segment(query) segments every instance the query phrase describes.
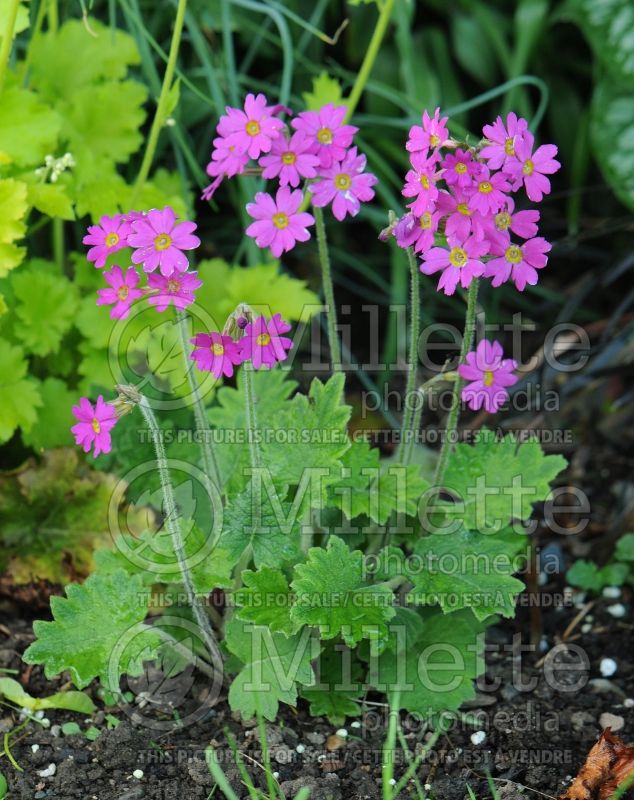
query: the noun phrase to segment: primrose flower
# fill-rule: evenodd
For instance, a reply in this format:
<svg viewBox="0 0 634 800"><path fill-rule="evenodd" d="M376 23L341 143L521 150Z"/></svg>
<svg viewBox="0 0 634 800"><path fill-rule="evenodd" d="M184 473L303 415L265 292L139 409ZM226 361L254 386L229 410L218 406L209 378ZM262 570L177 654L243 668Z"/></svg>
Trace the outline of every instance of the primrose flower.
<svg viewBox="0 0 634 800"><path fill-rule="evenodd" d="M429 160L422 163L415 169L411 169L406 173L405 184L402 190L402 195L406 197L413 197L414 199L409 205L412 212L417 215L421 215L424 212L432 209L434 202L438 199L439 191L436 182L438 176L436 172L435 164Z"/></svg>
<svg viewBox="0 0 634 800"><path fill-rule="evenodd" d="M276 314L268 322L264 316L259 317L245 327L243 337L239 342L242 356L244 361L250 360L255 369L270 368L277 362L284 361L287 357L287 352L292 346L292 340L282 335L290 330L290 325L281 318L280 314Z"/></svg>
<svg viewBox="0 0 634 800"><path fill-rule="evenodd" d="M83 446L84 453L88 453L94 443L94 458L102 452L107 454L111 449L111 439L110 432L117 422L116 410L114 406L104 401L100 394L94 407L87 398L81 398L79 404L72 407L72 413L78 421L71 429L77 445Z"/></svg>
<svg viewBox="0 0 634 800"><path fill-rule="evenodd" d="M224 375L230 378L234 373L234 367L242 363L243 359L240 345L229 336L214 332L208 333L198 333L191 341L195 346L190 356L200 370L211 372L217 379Z"/></svg>
<svg viewBox="0 0 634 800"><path fill-rule="evenodd" d="M266 96L260 93L256 96L250 93L246 97L243 110L227 106L226 114L221 117L217 127L218 134L225 139L227 148L234 147L237 153L246 153L251 159L257 159L261 153L269 152L273 141L280 135L283 127L283 122L275 117L273 112L277 109L269 107Z"/></svg>
<svg viewBox="0 0 634 800"><path fill-rule="evenodd" d="M465 190L473 185L473 175L477 172L478 165L473 159L472 152L456 149L454 154L448 153L444 158L442 162L443 171L443 177L448 186L455 186Z"/></svg>
<svg viewBox="0 0 634 800"><path fill-rule="evenodd" d="M546 266L548 259L547 254L551 248L551 244L542 237L531 238L521 245L511 243L510 238L507 233L506 240L493 240L491 247L491 253L499 257L490 260L486 265L484 276L492 278L492 286L497 287L511 279L519 291L523 291L526 285L535 285L538 281L538 270Z"/></svg>
<svg viewBox="0 0 634 800"><path fill-rule="evenodd" d="M435 247L428 251L423 257L420 269L423 274L430 275L441 270L442 272L437 288L444 291L445 295L453 295L459 282L463 288L467 288L475 277L480 277L484 272L485 266L481 259L488 251L490 245L487 241L478 240L473 234L464 240L453 238L448 239L449 249Z"/></svg>
<svg viewBox="0 0 634 800"><path fill-rule="evenodd" d="M114 305L110 313L112 319L125 319L129 314L132 303L143 296L144 292L137 288L140 279L134 267L129 267L124 274L120 266L114 265L110 270L103 273L104 277L110 288L98 290L97 305Z"/></svg>
<svg viewBox="0 0 634 800"><path fill-rule="evenodd" d="M128 246L127 239L131 229L124 215L117 214L111 217L104 215L100 219L99 225L92 225L87 228L88 233L82 239L83 244L92 245L88 251L87 256L88 261L94 262L95 268L103 268L108 256Z"/></svg>
<svg viewBox="0 0 634 800"><path fill-rule="evenodd" d="M482 166L475 177L474 185L475 189L469 198L468 205L471 210L480 212L484 216L497 213L504 205L507 198L504 193L510 191L511 187L504 173L498 172L491 174L487 167Z"/></svg>
<svg viewBox="0 0 634 800"><path fill-rule="evenodd" d="M190 221L176 222L177 218L172 208L168 206L161 210L155 209L148 211L145 216L132 222L132 231L128 238L129 245L135 249L131 259L134 264L142 264L145 272L152 272L158 268L164 276L169 277L175 272L184 272L189 266L188 257L181 251L194 249L200 245L200 239L192 233L197 227L195 223Z"/></svg>
<svg viewBox="0 0 634 800"><path fill-rule="evenodd" d="M296 131L289 140L286 136L279 136L273 143L270 153L260 158L259 163L263 168L262 176L266 179L279 178L280 186L298 186L302 178L314 178L317 174L317 168L320 163L319 157L313 153L313 145L309 138L301 131Z"/></svg>
<svg viewBox="0 0 634 800"><path fill-rule="evenodd" d="M430 249L433 245L441 214L438 212L425 211L422 215L416 216L411 213L407 214L398 222L394 228L394 234L398 245L404 248L409 247L413 247L414 251L420 253L425 252Z"/></svg>
<svg viewBox="0 0 634 800"><path fill-rule="evenodd" d="M513 180L513 191L517 190L523 184L529 199L534 202L540 202L545 194L549 194L551 189L550 180L545 176L557 172L560 168L560 162L554 158L558 150L556 146L551 144L542 145L533 152L534 136L528 131L516 139L515 146L516 158L511 160L506 164L505 169Z"/></svg>
<svg viewBox="0 0 634 800"><path fill-rule="evenodd" d="M322 179L308 186L313 196L313 205L317 207L323 207L331 203L334 216L337 220L342 221L346 215L356 216L360 209L361 202L366 202L372 199L375 193L372 187L377 181L376 176L370 173L364 173L366 162L366 156L357 153L357 147L351 147L342 162L334 162L331 167L321 172Z"/></svg>
<svg viewBox="0 0 634 800"><path fill-rule="evenodd" d="M483 407L488 413L495 413L508 398L507 387L516 383L520 379L512 373L517 367L516 361L503 358L503 350L501 345L498 341L490 342L482 339L475 350L466 355L466 363L459 366L458 371L459 375L468 382L462 390L461 398L473 410L477 410Z"/></svg>
<svg viewBox="0 0 634 800"><path fill-rule="evenodd" d="M297 241L305 242L311 237L307 228L315 223L312 214L298 211L303 199L303 193L299 189L292 191L287 187L280 187L277 191L275 199L269 194L261 192L255 194L255 202L247 204L246 209L250 216L255 220L246 230L246 234L255 239L257 245L262 248L270 247L272 254L278 258L283 252L291 250Z"/></svg>
<svg viewBox="0 0 634 800"><path fill-rule="evenodd" d="M528 131L528 122L523 118L518 118L514 112L508 112L506 126L499 115L492 125L484 125L483 134L492 143L480 149L480 156L487 161L490 169L500 169L516 156L515 149L516 139L521 137Z"/></svg>
<svg viewBox="0 0 634 800"><path fill-rule="evenodd" d="M340 162L345 158L347 148L351 146L354 134L359 130L354 126L343 123L347 110L345 106L336 107L330 103L325 105L318 111L302 111L291 122L292 127L297 131L303 132L308 138L312 146L312 152L320 158L320 167L329 168L335 162Z"/></svg>
<svg viewBox="0 0 634 800"><path fill-rule="evenodd" d="M147 283L150 289L158 290L158 294L153 294L148 297L149 304L156 306L159 312L164 312L172 302L177 309L183 309L195 301L195 290L202 286L202 281L198 279L197 272L185 272L180 274L175 273L168 278L158 273L149 274Z"/></svg>
<svg viewBox="0 0 634 800"><path fill-rule="evenodd" d="M426 109L422 116L422 127L417 125L411 127L409 133L406 148L409 152L414 153L440 147L449 137L446 124L448 117L440 118L440 109L436 108L434 112L434 116L430 117Z"/></svg>
<svg viewBox="0 0 634 800"><path fill-rule="evenodd" d="M537 224L540 218L540 213L536 210L525 210L514 212L514 203L511 198L507 198L506 203L506 208L499 211L494 218L494 224L496 231L503 233L507 231L511 231L522 238L527 239L535 237L538 231Z"/></svg>

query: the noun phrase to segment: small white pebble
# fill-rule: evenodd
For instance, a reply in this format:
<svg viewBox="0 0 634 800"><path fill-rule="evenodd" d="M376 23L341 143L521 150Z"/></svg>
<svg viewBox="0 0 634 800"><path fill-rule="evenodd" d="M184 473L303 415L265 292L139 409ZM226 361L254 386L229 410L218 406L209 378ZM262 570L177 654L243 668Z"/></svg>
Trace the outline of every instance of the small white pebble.
<svg viewBox="0 0 634 800"><path fill-rule="evenodd" d="M51 721L47 718L43 718L40 722L43 728L49 728L51 725Z"/></svg>
<svg viewBox="0 0 634 800"><path fill-rule="evenodd" d="M620 603L607 606L607 612L613 617L618 619L622 618L627 614L626 609L624 605Z"/></svg>
<svg viewBox="0 0 634 800"><path fill-rule="evenodd" d="M40 747L40 745L38 744L32 744L31 747L31 749L33 753L37 753L39 751Z"/></svg>
<svg viewBox="0 0 634 800"><path fill-rule="evenodd" d="M300 743L296 747L296 752L301 754L302 753L306 750L305 745L304 745Z"/></svg>
<svg viewBox="0 0 634 800"><path fill-rule="evenodd" d="M389 781L389 784L393 786L396 785L396 780L393 778L392 777Z"/></svg>
<svg viewBox="0 0 634 800"><path fill-rule="evenodd" d="M585 618L587 622L592 623L594 622L594 615L588 614Z"/></svg>
<svg viewBox="0 0 634 800"><path fill-rule="evenodd" d="M581 626L581 632L584 634L591 632L592 628L592 624L590 623L586 623Z"/></svg>
<svg viewBox="0 0 634 800"><path fill-rule="evenodd" d="M482 744L486 739L486 735L485 731L480 730L473 733L470 738L471 742L476 746Z"/></svg>
<svg viewBox="0 0 634 800"><path fill-rule="evenodd" d="M335 735L336 735L342 738L346 738L348 736L348 732L346 728L341 728L337 730Z"/></svg>
<svg viewBox="0 0 634 800"><path fill-rule="evenodd" d="M618 599L621 595L621 588L614 586L608 586L603 589L602 592L603 597L610 599Z"/></svg>
<svg viewBox="0 0 634 800"><path fill-rule="evenodd" d="M611 658L603 658L600 663L600 672L603 677L611 677L617 672L618 666L615 660Z"/></svg>
<svg viewBox="0 0 634 800"><path fill-rule="evenodd" d="M548 583L549 579L548 575L544 572L540 572L538 576L538 585L540 586L544 586Z"/></svg>
<svg viewBox="0 0 634 800"><path fill-rule="evenodd" d="M430 791L432 787L431 784L425 784L423 788L424 788L425 791Z"/></svg>
<svg viewBox="0 0 634 800"><path fill-rule="evenodd" d="M141 780L144 776L144 771L140 769L135 769L132 774L135 779Z"/></svg>
<svg viewBox="0 0 634 800"><path fill-rule="evenodd" d="M37 710L34 715L35 719L41 720L44 718L45 714L46 713L42 710Z"/></svg>
<svg viewBox="0 0 634 800"><path fill-rule="evenodd" d="M277 780L279 777L279 773L278 771L274 771L272 774L275 779Z"/></svg>
<svg viewBox="0 0 634 800"><path fill-rule="evenodd" d="M356 729L361 728L361 722L357 721L353 721L352 723L351 721L350 727L354 728Z"/></svg>
<svg viewBox="0 0 634 800"><path fill-rule="evenodd" d="M626 698L623 703L624 707L629 708L630 708L634 707L634 698Z"/></svg>
<svg viewBox="0 0 634 800"><path fill-rule="evenodd" d="M317 759L319 763L320 762L323 762L326 758L327 756L324 754L320 754Z"/></svg>
<svg viewBox="0 0 634 800"><path fill-rule="evenodd" d="M50 763L48 767L42 770L37 773L40 777L51 777L55 775L56 771L56 766L54 763Z"/></svg>
<svg viewBox="0 0 634 800"><path fill-rule="evenodd" d="M50 731L52 736L55 737L59 737L61 732L61 726L59 725L52 725Z"/></svg>

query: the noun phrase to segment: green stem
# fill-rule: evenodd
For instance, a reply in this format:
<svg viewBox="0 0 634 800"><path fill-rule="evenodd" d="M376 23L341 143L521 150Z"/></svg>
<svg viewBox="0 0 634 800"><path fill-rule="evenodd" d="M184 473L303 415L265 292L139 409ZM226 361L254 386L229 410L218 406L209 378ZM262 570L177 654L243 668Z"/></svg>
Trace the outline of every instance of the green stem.
<svg viewBox="0 0 634 800"><path fill-rule="evenodd" d="M52 229L53 247L54 261L58 268L63 272L64 270L65 258L64 235L64 223L61 218L55 217L52 221Z"/></svg>
<svg viewBox="0 0 634 800"><path fill-rule="evenodd" d="M444 439L434 477L434 486L438 488L442 487L442 482L457 429L460 407L460 397L463 385L463 381L458 374L454 383L452 405L448 417ZM464 332L458 365L464 364L466 355L471 349L474 340L476 321L477 299L479 281L476 277L469 286Z"/></svg>
<svg viewBox="0 0 634 800"><path fill-rule="evenodd" d="M392 782L394 773L394 765L396 749L396 739L399 722L400 691L396 689L390 699L390 704L388 728L386 739L383 749L382 775L383 795L384 800L392 800L395 796Z"/></svg>
<svg viewBox="0 0 634 800"><path fill-rule="evenodd" d="M458 373L447 373L441 372L419 386L417 390L417 400L415 409L412 416L412 421L411 428L413 433L406 445L401 464L408 465L411 459L415 442L414 435L420 430L420 426L424 404L424 399L427 392L433 385L441 381L447 381L454 380Z"/></svg>
<svg viewBox="0 0 634 800"><path fill-rule="evenodd" d="M139 193L148 177L155 153L160 133L167 117L167 105L174 75L187 4L187 0L178 0L178 3L168 58L157 106L140 169L135 183L130 206L134 209Z"/></svg>
<svg viewBox="0 0 634 800"><path fill-rule="evenodd" d="M407 251L411 282L410 304L411 310L409 359L408 372L404 402L404 409L398 453L398 463L405 463L405 456L410 450L410 440L419 430L412 425L414 415L412 405L416 388L416 383L418 364L418 346L420 331L420 296L419 292L420 278L419 268L412 248L410 246Z"/></svg>
<svg viewBox="0 0 634 800"><path fill-rule="evenodd" d="M257 402L254 389L253 378L253 371L249 363L244 363L242 370L243 377L245 384L245 407L250 458L252 470L257 471L260 466L260 454L258 444L256 440L257 430L257 412L255 404Z"/></svg>
<svg viewBox="0 0 634 800"><path fill-rule="evenodd" d="M57 33L59 25L59 18L57 0L49 0L47 12L49 29L53 33Z"/></svg>
<svg viewBox="0 0 634 800"><path fill-rule="evenodd" d="M395 1L396 0L385 0L380 12L377 22L364 59L348 99L346 100L347 110L345 121L349 121L357 106L373 67L389 22Z"/></svg>
<svg viewBox="0 0 634 800"><path fill-rule="evenodd" d="M313 207L316 225L316 235L318 246L318 250L322 273L323 292L327 307L327 326L330 352L331 356L333 371L338 372L342 370L340 345L337 332L337 316L331 270L331 266L322 208Z"/></svg>
<svg viewBox="0 0 634 800"><path fill-rule="evenodd" d="M213 496L221 492L221 485L220 473L217 460L214 453L211 440L211 432L208 424L206 408L200 391L200 387L193 363L188 357L190 350L189 336L187 328L187 317L186 313L178 312L177 317L177 322L181 343L183 360L193 402L194 417L202 456L203 466L207 484L206 488L211 502L213 502Z"/></svg>
<svg viewBox="0 0 634 800"><path fill-rule="evenodd" d="M184 588L213 663L222 664L222 658L210 621L204 610L198 603L185 551L181 528L181 521L175 500L173 486L169 472L168 463L157 419L146 398L141 395L138 406L150 431L155 450L157 466L164 500L165 522L168 532L171 537Z"/></svg>
<svg viewBox="0 0 634 800"><path fill-rule="evenodd" d="M19 0L9 0L6 25L0 45L0 91L2 90L13 42L14 31L16 22L19 5Z"/></svg>

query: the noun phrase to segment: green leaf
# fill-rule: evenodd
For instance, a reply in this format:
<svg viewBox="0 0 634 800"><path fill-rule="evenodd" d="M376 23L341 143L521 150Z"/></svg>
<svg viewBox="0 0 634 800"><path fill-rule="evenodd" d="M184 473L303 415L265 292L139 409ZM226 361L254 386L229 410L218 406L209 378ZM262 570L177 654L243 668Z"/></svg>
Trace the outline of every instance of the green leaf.
<svg viewBox="0 0 634 800"><path fill-rule="evenodd" d="M509 530L494 534L484 534L463 530L447 534L433 534L419 539L415 547L415 556L405 562L407 576L415 585L409 596L410 602L429 604L438 603L444 613L455 612L469 607L477 619L482 620L494 614L513 617L515 613L515 599L524 587L523 582L511 576L522 566L515 557L527 547L527 537Z"/></svg>
<svg viewBox="0 0 634 800"><path fill-rule="evenodd" d="M345 105L342 95L341 85L337 79L330 76L326 71L322 71L319 76L312 78L312 91L302 93L302 97L306 105L306 110L318 110L324 105L330 103L336 106Z"/></svg>
<svg viewBox="0 0 634 800"><path fill-rule="evenodd" d="M312 716L326 716L333 725L343 725L346 718L359 716L363 711L359 701L364 695L366 690L363 680L364 672L362 665L352 657L349 651L340 644L327 643L321 654L317 666L316 683L314 687L301 687L300 695L310 703L310 712ZM350 659L349 670L344 666Z"/></svg>
<svg viewBox="0 0 634 800"><path fill-rule="evenodd" d="M634 86L634 8L629 0L569 0L567 7L575 20L581 27L592 46L596 57L603 62L617 80L626 79L631 91Z"/></svg>
<svg viewBox="0 0 634 800"><path fill-rule="evenodd" d="M17 302L15 312L17 319L13 329L27 351L42 356L58 351L63 336L71 328L79 304L75 287L54 265L36 261L13 275L11 283Z"/></svg>
<svg viewBox="0 0 634 800"><path fill-rule="evenodd" d="M588 591L598 592L607 586L620 586L624 584L629 574L629 568L628 564L613 563L600 568L595 562L581 559L575 562L566 574L567 581L572 585Z"/></svg>
<svg viewBox="0 0 634 800"><path fill-rule="evenodd" d="M545 455L538 442L529 442L518 445L511 434L499 440L493 431L482 430L475 445L458 444L450 456L443 484L458 500L453 506L437 503L445 509L448 517L462 520L466 529L487 532L499 530L508 525L511 520L525 520L530 517L534 503L545 501L549 494L551 481L568 465L563 456Z"/></svg>
<svg viewBox="0 0 634 800"><path fill-rule="evenodd" d="M28 365L21 348L11 345L7 341L0 340L0 373L3 377L0 383L0 442L8 441L18 426L28 431L37 419L36 409L43 403L35 380L27 377Z"/></svg>
<svg viewBox="0 0 634 800"><path fill-rule="evenodd" d="M22 438L25 444L37 450L72 445L74 441L70 429L73 422L71 408L77 401L77 392L68 388L66 382L54 377L48 377L41 383L39 388L42 404L37 414L37 420L28 431L23 431Z"/></svg>
<svg viewBox="0 0 634 800"><path fill-rule="evenodd" d="M372 639L383 647L388 637L387 623L394 615L393 594L388 587L380 585L369 586L363 577L363 553L358 550L351 552L343 540L332 535L326 548L310 548L306 563L296 565L291 586L296 597L291 610L291 619L297 624L317 626L323 639L331 639L341 635L345 643L352 647L362 639Z"/></svg>
<svg viewBox="0 0 634 800"><path fill-rule="evenodd" d="M597 83L592 100L590 122L590 133L594 154L606 179L617 196L629 209L634 209L634 98L631 87L627 87L617 81L607 78ZM611 144L608 148L605 144L606 140Z"/></svg>
<svg viewBox="0 0 634 800"><path fill-rule="evenodd" d="M599 577L603 586L620 586L624 584L628 577L630 570L628 564L618 563L610 563L599 570Z"/></svg>
<svg viewBox="0 0 634 800"><path fill-rule="evenodd" d="M7 273L22 261L24 254L24 250L15 246L12 242L23 237L26 230L24 219L28 206L26 198L27 194L27 187L25 183L12 179L0 179L0 278L4 277Z"/></svg>
<svg viewBox="0 0 634 800"><path fill-rule="evenodd" d="M289 636L297 632L299 626L290 619L291 598L289 585L287 579L281 571L264 565L257 572L248 569L242 573L243 587L233 595L234 602L240 607L237 613L238 618L261 626L265 626L275 633L282 633Z"/></svg>
<svg viewBox="0 0 634 800"><path fill-rule="evenodd" d="M297 698L297 684L309 685L315 682L310 660L314 657L308 635L297 634L288 637L234 618L226 626L226 643L228 648L244 665L232 682L229 692L229 702L232 710L240 712L245 719L253 718L258 712L271 721L276 718L280 701L295 706Z"/></svg>
<svg viewBox="0 0 634 800"><path fill-rule="evenodd" d="M57 184L36 183L28 185L28 202L39 211L51 217L60 218L66 220L72 220L75 218L72 201L66 192L63 186Z"/></svg>
<svg viewBox="0 0 634 800"><path fill-rule="evenodd" d="M626 533L618 540L615 551L614 558L620 561L634 561L634 533Z"/></svg>
<svg viewBox="0 0 634 800"><path fill-rule="evenodd" d="M157 633L141 625L147 613L147 606L140 602L143 586L140 576L130 576L122 570L110 575L92 574L83 585L71 584L66 587L66 598L51 597L51 606L54 622L38 621L34 623L35 642L28 647L23 656L25 662L31 664L44 664L45 676L49 679L67 669L75 685L82 689L98 676L103 685L112 691L117 690L121 674L135 676L142 674L142 662L154 658L161 640Z"/></svg>
<svg viewBox="0 0 634 800"><path fill-rule="evenodd" d="M13 30L13 37L27 29L30 25L29 16L29 8L21 1L18 5L16 21ZM1 41L7 29L7 23L10 0L0 0L0 41Z"/></svg>
<svg viewBox="0 0 634 800"><path fill-rule="evenodd" d="M21 707L33 711L51 709L63 709L85 714L89 714L96 710L96 706L87 694L77 691L60 692L45 698L36 698L27 693L19 682L11 678L3 677L0 681L0 693L9 701Z"/></svg>
<svg viewBox="0 0 634 800"><path fill-rule="evenodd" d="M3 89L2 102L2 115L0 115L0 153L8 156L11 162L20 167L31 167L43 164L45 156L54 153L56 148L61 124L59 115L30 90L10 85Z"/></svg>

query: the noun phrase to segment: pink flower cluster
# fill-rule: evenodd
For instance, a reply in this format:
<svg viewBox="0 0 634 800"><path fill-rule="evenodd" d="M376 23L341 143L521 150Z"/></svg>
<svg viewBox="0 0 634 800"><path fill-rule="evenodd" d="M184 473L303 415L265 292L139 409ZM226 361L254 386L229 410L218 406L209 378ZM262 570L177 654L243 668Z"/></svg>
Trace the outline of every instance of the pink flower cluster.
<svg viewBox="0 0 634 800"><path fill-rule="evenodd" d="M478 147L463 146L449 137L446 119L437 108L432 118L424 111L421 126L416 125L411 128L406 146L410 159L410 169L406 175L402 195L409 199L409 211L393 228L399 246L412 248L422 257L421 270L425 275L441 272L438 288L451 296L459 285L466 289L474 278L490 278L495 288L511 279L519 291L538 282L538 270L546 266L551 245L537 234L540 215L536 209L517 210L511 194L523 189L530 202L538 202L551 191L549 176L560 168L555 145L547 144L536 148L526 120L509 113L505 122L501 117L483 128L484 139Z"/></svg>
<svg viewBox="0 0 634 800"><path fill-rule="evenodd" d="M504 359L502 345L496 341L481 340L475 351L466 354L466 362L458 367L458 372L461 378L467 382L461 391L461 398L473 411L482 408L489 413L495 413L508 398L507 388L515 384L520 379L512 373L517 369L517 363L512 359Z"/></svg>
<svg viewBox="0 0 634 800"><path fill-rule="evenodd" d="M185 252L199 247L201 241L194 233L197 225L190 221L178 221L172 208L166 207L162 210L154 209L144 213L134 211L124 215L102 216L98 225L89 225L87 234L83 239L83 243L91 246L86 257L98 268L102 268L110 255L126 248L134 248L130 258L133 264L124 271L118 264L103 273L108 288L98 290L97 305L113 305L110 315L112 319L125 319L129 314L133 302L147 295L148 302L160 312L165 311L171 303L177 308L183 309L195 301L195 289L202 285L195 271L189 271L189 262ZM148 273L146 288L140 288L141 277L136 267L142 267L143 272Z"/></svg>
<svg viewBox="0 0 634 800"><path fill-rule="evenodd" d="M217 125L210 162L206 172L215 180L203 191L203 198L209 200L223 180L246 172L250 158L258 163L248 171L269 180L276 180L280 183L275 193L257 192L253 202L247 205L247 211L254 221L246 230L260 248L270 248L275 258L292 249L297 242L305 242L310 238L309 227L314 224L314 217L302 209L304 195L299 183L305 182L315 207L331 206L337 221L358 214L362 203L372 200L377 177L365 171L366 159L352 144L357 128L345 123L346 107L326 104L318 111L302 111L292 120L289 127L277 116L283 112L291 114L289 109L279 106L270 106L265 95L248 94L243 109L228 107Z"/></svg>
<svg viewBox="0 0 634 800"><path fill-rule="evenodd" d="M199 370L211 372L217 379L224 375L230 378L234 373L234 367L250 361L255 369L270 368L276 363L286 360L288 352L292 346L292 340L283 335L291 330L291 326L281 318L280 314L275 314L268 322L264 316L259 316L251 322L244 320L243 335L237 341L228 335L215 332L198 334L191 340L194 346L191 356Z"/></svg>

